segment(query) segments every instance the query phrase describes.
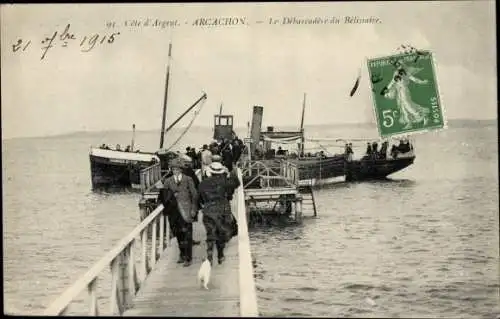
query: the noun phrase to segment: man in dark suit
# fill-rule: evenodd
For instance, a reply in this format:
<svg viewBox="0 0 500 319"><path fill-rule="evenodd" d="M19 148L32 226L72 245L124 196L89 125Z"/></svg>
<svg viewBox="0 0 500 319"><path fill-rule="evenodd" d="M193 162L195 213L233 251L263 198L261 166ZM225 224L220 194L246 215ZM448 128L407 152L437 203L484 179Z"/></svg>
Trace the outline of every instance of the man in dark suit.
<svg viewBox="0 0 500 319"><path fill-rule="evenodd" d="M194 183L195 188L198 189L198 188L200 181L196 175L196 174L193 168L193 161L190 157L186 155L182 155L180 158L182 161L183 165L182 169L182 173L187 176L191 177ZM194 217L194 222L198 221L198 212L201 208L201 202L202 201L198 200L198 205L196 206L197 212L195 216ZM201 241L197 241L193 240L193 245L199 245Z"/></svg>
<svg viewBox="0 0 500 319"><path fill-rule="evenodd" d="M159 199L164 206L164 210L168 218L174 235L177 239L179 247L180 255L178 263L184 263L184 267L191 265L192 259L193 233L193 229L192 225L198 209L198 193L192 178L182 173L183 164L181 159L175 159L170 162L169 166L173 173L170 177L166 178L160 191Z"/></svg>

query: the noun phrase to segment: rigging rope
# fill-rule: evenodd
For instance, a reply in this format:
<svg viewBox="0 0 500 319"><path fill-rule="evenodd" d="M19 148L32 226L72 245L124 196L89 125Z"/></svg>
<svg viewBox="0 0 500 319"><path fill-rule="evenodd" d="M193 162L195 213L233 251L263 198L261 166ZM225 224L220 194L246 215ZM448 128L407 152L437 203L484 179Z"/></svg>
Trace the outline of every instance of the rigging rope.
<svg viewBox="0 0 500 319"><path fill-rule="evenodd" d="M184 68L183 69L182 64L181 62L177 62L177 61L172 55L171 60L175 63L172 63L173 70L175 68L176 68L181 71L181 73L185 75L188 79L194 82L193 84L196 85L200 92L205 92L204 88L203 90L203 85L194 77Z"/></svg>
<svg viewBox="0 0 500 319"><path fill-rule="evenodd" d="M194 122L196 118L199 114L202 108L205 103L206 99L203 99L195 112L193 117L188 125L180 135L167 149L167 151L170 151L173 147L177 145L177 144L184 136L190 128Z"/></svg>
<svg viewBox="0 0 500 319"><path fill-rule="evenodd" d="M171 59L173 63L172 64L173 74L176 69L186 76L189 80L193 82L194 86L197 86L200 91L206 94L200 82L192 76L190 74L187 70L182 67L182 63L178 62L172 55ZM174 147L175 147L188 131L190 129L205 103L206 99L205 97L196 108L194 112L194 116L186 127L176 140L165 150L170 151Z"/></svg>

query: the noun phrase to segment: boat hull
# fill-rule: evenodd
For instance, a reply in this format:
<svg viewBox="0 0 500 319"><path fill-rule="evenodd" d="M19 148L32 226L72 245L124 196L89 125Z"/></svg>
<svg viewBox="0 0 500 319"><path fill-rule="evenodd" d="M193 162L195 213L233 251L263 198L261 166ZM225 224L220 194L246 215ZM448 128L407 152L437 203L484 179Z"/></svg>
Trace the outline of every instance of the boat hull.
<svg viewBox="0 0 500 319"><path fill-rule="evenodd" d="M145 168L155 163L149 159L155 158L159 161L156 156L148 153L130 153L113 151L95 150L89 154L92 188L93 190L114 189L121 189L125 188L140 189L140 171Z"/></svg>
<svg viewBox="0 0 500 319"><path fill-rule="evenodd" d="M351 182L358 181L379 180L387 178L388 176L404 169L412 164L415 160L415 156L392 159L365 159L346 161L344 155L320 159L302 159L294 161L298 165L299 173L299 185L310 185L312 186L330 184L344 181Z"/></svg>
<svg viewBox="0 0 500 319"><path fill-rule="evenodd" d="M347 161L344 155L337 155L330 157L323 158L315 157L295 159L283 159L290 163L296 165L298 170L299 186L316 186L332 184L340 182L350 182L376 180L382 180L395 173L413 164L415 156L411 154L397 158L381 159L373 159L365 158L357 160ZM255 179L259 171L255 167L250 174L244 176L244 185L253 188L260 188L260 179ZM280 159L271 160L260 160L265 166L277 173L282 169L283 164Z"/></svg>
<svg viewBox="0 0 500 319"><path fill-rule="evenodd" d="M346 181L352 181L375 180L386 179L390 175L403 169L413 164L415 157L413 157L384 160L369 160L371 159L348 162L345 163L345 177Z"/></svg>

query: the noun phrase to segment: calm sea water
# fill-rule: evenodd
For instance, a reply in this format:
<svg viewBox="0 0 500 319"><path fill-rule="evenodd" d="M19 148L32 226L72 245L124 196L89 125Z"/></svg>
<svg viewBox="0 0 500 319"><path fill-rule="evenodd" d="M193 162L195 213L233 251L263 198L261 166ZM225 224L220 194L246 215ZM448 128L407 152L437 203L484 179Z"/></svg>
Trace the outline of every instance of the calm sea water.
<svg viewBox="0 0 500 319"><path fill-rule="evenodd" d="M498 176L497 122L450 123L449 130L416 136L417 159L414 165L394 175L391 181L352 184L342 183L317 190L316 197L319 217L306 218L301 226L257 228L251 232L253 254L257 264L255 272L260 312L268 316L436 317L493 318L500 313ZM2 151L3 174L4 306L7 313L38 314L138 223L138 193L96 194L91 192L88 153L89 145L129 143L130 133L83 133L57 137L3 140ZM376 130L370 126L340 126L333 128L307 129L308 136L351 137L373 136ZM186 135L180 150L188 144L199 148L211 131L195 130ZM158 133L139 133L135 143L145 150L154 150L158 142Z"/></svg>

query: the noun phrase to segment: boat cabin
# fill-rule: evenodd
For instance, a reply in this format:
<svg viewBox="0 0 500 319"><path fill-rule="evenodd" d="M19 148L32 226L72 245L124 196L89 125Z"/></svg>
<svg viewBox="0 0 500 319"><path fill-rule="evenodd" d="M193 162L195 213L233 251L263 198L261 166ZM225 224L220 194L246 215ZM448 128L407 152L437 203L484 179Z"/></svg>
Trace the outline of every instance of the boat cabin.
<svg viewBox="0 0 500 319"><path fill-rule="evenodd" d="M260 132L260 140L256 150L258 154L253 155L257 158L262 157L266 159L279 158L284 158L291 155L296 157L299 156L303 141L303 131L276 131L273 126L268 126L266 131Z"/></svg>
<svg viewBox="0 0 500 319"><path fill-rule="evenodd" d="M232 139L233 135L233 116L231 115L220 115L220 114L214 116L214 132L213 139L217 140L224 139Z"/></svg>

